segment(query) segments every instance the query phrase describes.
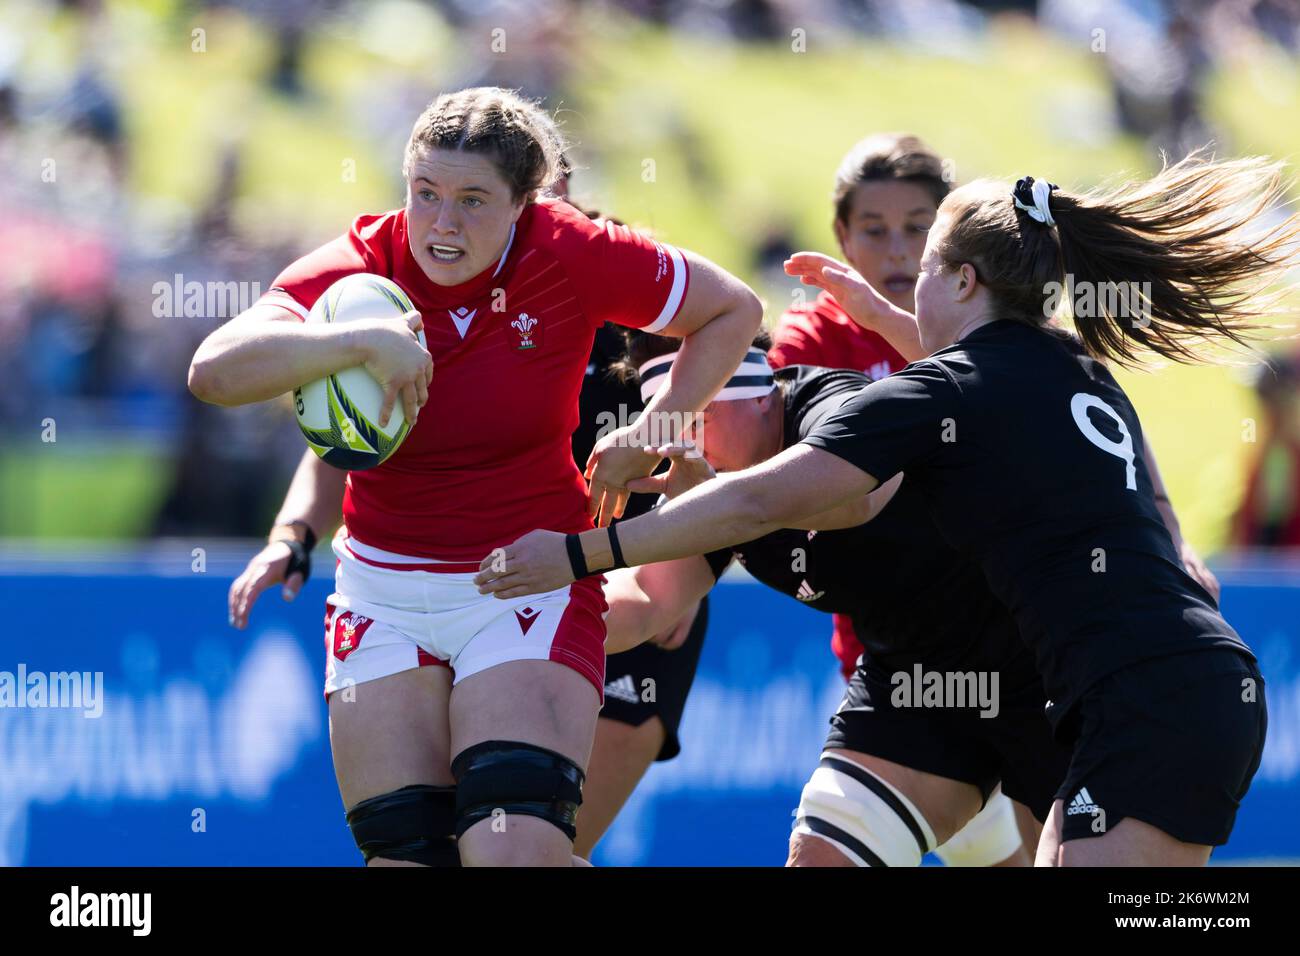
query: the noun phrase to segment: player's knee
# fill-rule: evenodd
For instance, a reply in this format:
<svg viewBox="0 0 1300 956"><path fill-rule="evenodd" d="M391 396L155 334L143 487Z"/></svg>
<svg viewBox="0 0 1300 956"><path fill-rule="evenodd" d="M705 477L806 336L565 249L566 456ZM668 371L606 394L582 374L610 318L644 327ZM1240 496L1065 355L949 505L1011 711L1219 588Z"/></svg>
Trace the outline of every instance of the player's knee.
<svg viewBox="0 0 1300 956"><path fill-rule="evenodd" d="M823 754L822 761L803 790L791 846L791 865L828 865L810 862L826 852L821 847L828 846L843 858L858 866L917 866L926 852L934 848L935 840L931 827L917 808L898 790L865 767L831 754ZM796 848L805 862L795 862Z"/></svg>
<svg viewBox="0 0 1300 956"><path fill-rule="evenodd" d="M346 819L355 841L367 863L383 860L404 862L436 867L454 867L460 865L454 834L456 811L455 788L446 786L412 785L361 801L347 811Z"/></svg>
<svg viewBox="0 0 1300 956"><path fill-rule="evenodd" d="M530 744L512 741L487 741L468 748L456 757L451 769L457 781L455 831L458 838L480 822L490 821L493 832L509 833L509 818L516 815L540 819L559 831L572 843L576 833L576 815L582 800L583 771L576 763L559 753ZM497 862L527 862L528 848L514 844L521 841L501 841L497 846L504 858Z"/></svg>
<svg viewBox="0 0 1300 956"><path fill-rule="evenodd" d="M857 864L830 842L818 836L797 832L791 834L787 867L851 867Z"/></svg>
<svg viewBox="0 0 1300 956"><path fill-rule="evenodd" d="M1021 836L1011 801L999 791L992 795L983 809L949 840L937 849L936 853L946 866L963 867L988 867L997 865L1014 857L1017 861L1012 865L1029 865L1028 856L1023 853Z"/></svg>

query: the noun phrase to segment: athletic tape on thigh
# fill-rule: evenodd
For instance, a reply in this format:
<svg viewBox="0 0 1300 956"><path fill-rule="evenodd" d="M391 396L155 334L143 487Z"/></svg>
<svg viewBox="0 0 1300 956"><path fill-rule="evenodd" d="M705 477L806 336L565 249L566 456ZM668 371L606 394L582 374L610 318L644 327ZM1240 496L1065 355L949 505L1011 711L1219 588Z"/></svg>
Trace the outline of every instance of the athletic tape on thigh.
<svg viewBox="0 0 1300 956"><path fill-rule="evenodd" d="M1000 790L992 795L984 808L947 842L935 851L945 865L961 867L983 867L992 866L1012 856L1019 848L1022 842L1012 803Z"/></svg>
<svg viewBox="0 0 1300 956"><path fill-rule="evenodd" d="M899 791L864 767L833 755L823 754L819 765L803 790L795 829L796 833L813 834L828 840L860 866L916 866L935 843L933 831L919 810Z"/></svg>
<svg viewBox="0 0 1300 956"><path fill-rule="evenodd" d="M360 802L347 811L346 820L359 849L367 862L375 857L420 863L429 866L460 866L459 856L453 836L455 821L455 786L410 785Z"/></svg>

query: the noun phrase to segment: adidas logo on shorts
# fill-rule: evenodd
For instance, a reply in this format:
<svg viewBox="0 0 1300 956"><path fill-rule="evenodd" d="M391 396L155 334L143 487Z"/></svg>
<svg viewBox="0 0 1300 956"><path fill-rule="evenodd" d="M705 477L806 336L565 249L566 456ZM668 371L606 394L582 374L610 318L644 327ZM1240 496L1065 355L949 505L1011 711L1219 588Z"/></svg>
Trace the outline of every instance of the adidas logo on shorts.
<svg viewBox="0 0 1300 956"><path fill-rule="evenodd" d="M640 699L635 684L631 675L626 675L614 681L608 682L605 687L605 695L630 703L638 703Z"/></svg>
<svg viewBox="0 0 1300 956"><path fill-rule="evenodd" d="M1090 815L1094 815L1100 810L1094 802L1086 787L1083 787L1075 796L1071 801L1066 811L1067 815L1073 815L1085 813Z"/></svg>

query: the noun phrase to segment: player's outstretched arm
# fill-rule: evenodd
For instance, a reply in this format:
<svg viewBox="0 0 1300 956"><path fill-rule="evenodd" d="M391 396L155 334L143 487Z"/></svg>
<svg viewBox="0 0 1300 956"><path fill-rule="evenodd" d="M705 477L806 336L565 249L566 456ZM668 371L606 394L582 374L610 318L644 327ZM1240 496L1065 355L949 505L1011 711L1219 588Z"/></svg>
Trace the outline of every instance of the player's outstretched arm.
<svg viewBox="0 0 1300 956"><path fill-rule="evenodd" d="M287 492L266 546L253 557L246 568L231 586L228 596L228 612L231 625L241 630L246 627L251 609L260 594L273 585L283 582L282 597L288 601L293 600L305 582L306 569L287 573L293 552L288 539L307 544L307 528L315 538L324 538L337 524L340 517L346 473L325 463L309 450L305 452Z"/></svg>
<svg viewBox="0 0 1300 956"><path fill-rule="evenodd" d="M423 326L417 311L398 319L380 319L336 325L303 322L289 310L272 304L255 305L210 334L197 349L189 370L188 385L193 395L206 402L230 407L268 400L302 385L346 368L364 365L385 390L386 398L380 424L386 426L389 412L400 392L407 420L413 420L427 398L427 387L432 375L432 360L415 335Z"/></svg>
<svg viewBox="0 0 1300 956"><path fill-rule="evenodd" d="M833 453L800 443L756 466L716 478L619 527L622 551L629 566L705 553L749 541L865 495L877 486L877 480ZM589 567L609 566L613 561L605 531L584 532L582 539Z"/></svg>
<svg viewBox="0 0 1300 956"><path fill-rule="evenodd" d="M894 496L903 479L901 472L868 494L836 507L798 521L793 527L803 530L824 531L845 529L859 526L873 520Z"/></svg>
<svg viewBox="0 0 1300 956"><path fill-rule="evenodd" d="M634 566L703 554L749 541L872 491L878 484L875 478L832 453L801 443L754 467L715 478L644 515L618 525L618 533L625 562ZM480 592L508 598L557 589L574 580L563 533L533 531L484 559L476 579ZM595 528L578 536L588 568L612 567L615 563L607 530Z"/></svg>

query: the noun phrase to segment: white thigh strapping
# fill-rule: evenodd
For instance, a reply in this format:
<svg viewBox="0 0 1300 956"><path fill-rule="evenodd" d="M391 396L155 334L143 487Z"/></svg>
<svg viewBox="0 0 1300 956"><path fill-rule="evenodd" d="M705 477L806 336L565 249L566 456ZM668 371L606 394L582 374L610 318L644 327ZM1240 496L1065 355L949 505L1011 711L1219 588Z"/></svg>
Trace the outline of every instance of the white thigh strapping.
<svg viewBox="0 0 1300 956"><path fill-rule="evenodd" d="M989 867L1006 860L1016 852L1022 842L1012 802L998 788L991 795L985 807L948 841L934 852L948 866L971 867Z"/></svg>
<svg viewBox="0 0 1300 956"><path fill-rule="evenodd" d="M802 793L795 829L795 833L815 835L831 843L857 865L918 866L924 854L934 847L935 839L932 829L919 810L898 790L865 768L830 754L823 754L821 765L815 770Z"/></svg>

